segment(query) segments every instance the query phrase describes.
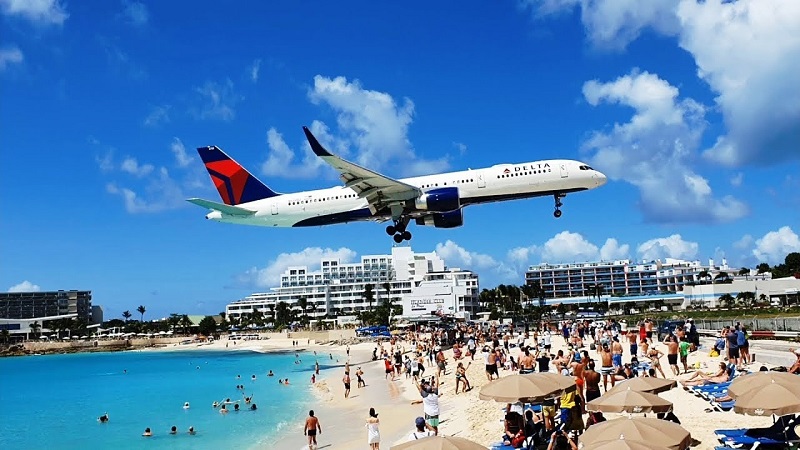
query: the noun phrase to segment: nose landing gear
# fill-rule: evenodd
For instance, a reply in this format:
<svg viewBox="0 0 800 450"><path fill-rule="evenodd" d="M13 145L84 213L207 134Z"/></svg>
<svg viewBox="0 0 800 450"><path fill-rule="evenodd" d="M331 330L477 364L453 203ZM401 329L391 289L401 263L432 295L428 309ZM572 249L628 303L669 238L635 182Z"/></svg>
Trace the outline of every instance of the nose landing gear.
<svg viewBox="0 0 800 450"><path fill-rule="evenodd" d="M390 225L386 227L386 231L388 235L393 235L393 238L396 243L400 243L405 240L410 241L413 235L408 231L406 229L409 219L405 217L401 217L400 219L394 221L394 225Z"/></svg>
<svg viewBox="0 0 800 450"><path fill-rule="evenodd" d="M563 204L560 200L566 196L566 194L555 194L554 197L555 205L555 209L553 214L555 218L557 218L561 217L562 213L562 212L559 207L563 206Z"/></svg>

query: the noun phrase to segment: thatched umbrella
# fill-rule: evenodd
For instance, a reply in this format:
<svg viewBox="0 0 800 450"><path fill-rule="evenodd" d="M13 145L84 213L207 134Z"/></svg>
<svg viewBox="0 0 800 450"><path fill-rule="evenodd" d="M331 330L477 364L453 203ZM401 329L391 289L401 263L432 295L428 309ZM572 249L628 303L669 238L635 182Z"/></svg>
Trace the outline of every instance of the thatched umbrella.
<svg viewBox="0 0 800 450"><path fill-rule="evenodd" d="M545 399L560 396L565 392L574 391L576 387L574 378L550 373L535 373L531 374L513 374L493 381L483 386L478 397L483 400L494 400L499 402L512 403L520 402L527 403L539 403Z"/></svg>
<svg viewBox="0 0 800 450"><path fill-rule="evenodd" d="M667 391L677 386L677 381L662 378L650 377L634 377L632 379L616 383L607 393L613 393L629 389L635 391L651 393L655 394Z"/></svg>
<svg viewBox="0 0 800 450"><path fill-rule="evenodd" d="M608 392L602 396L598 398L586 403L586 410L619 413L645 413L654 412L656 413L672 411L673 403L656 395L627 389L613 393Z"/></svg>
<svg viewBox="0 0 800 450"><path fill-rule="evenodd" d="M440 436L433 436L407 442L390 448L392 450L487 450L486 446L474 442L460 437Z"/></svg>
<svg viewBox="0 0 800 450"><path fill-rule="evenodd" d="M659 447L663 447L673 450L683 450L688 448L692 441L690 433L678 424L660 419L650 418L623 418L598 423L589 427L580 437L581 447L594 449L596 444L607 442L617 442L622 438L626 441L644 442Z"/></svg>

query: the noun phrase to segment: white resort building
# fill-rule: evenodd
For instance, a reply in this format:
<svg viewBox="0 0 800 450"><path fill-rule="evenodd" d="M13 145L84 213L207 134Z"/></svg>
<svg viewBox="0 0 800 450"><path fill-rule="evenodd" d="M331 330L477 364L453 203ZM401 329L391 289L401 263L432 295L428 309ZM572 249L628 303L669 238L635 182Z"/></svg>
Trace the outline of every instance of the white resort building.
<svg viewBox="0 0 800 450"><path fill-rule="evenodd" d="M309 307L306 311L310 319L319 319L324 317L353 316L359 311L368 309L369 305L364 297L365 285L373 284L374 300L373 307L381 303L388 297L398 305L403 305L403 317L414 317L438 312L466 318L473 317L478 311L479 282L477 274L469 271L446 267L445 263L435 252L425 253L414 253L410 247L393 247L391 255L363 255L360 262L344 263L336 258L321 260L318 268L311 269L306 266L294 266L287 268L281 276L280 285L262 293L256 293L226 305L227 317L237 318L245 313L251 313L254 308L266 314L280 302L285 302L290 308L297 308L299 299L305 298Z"/></svg>

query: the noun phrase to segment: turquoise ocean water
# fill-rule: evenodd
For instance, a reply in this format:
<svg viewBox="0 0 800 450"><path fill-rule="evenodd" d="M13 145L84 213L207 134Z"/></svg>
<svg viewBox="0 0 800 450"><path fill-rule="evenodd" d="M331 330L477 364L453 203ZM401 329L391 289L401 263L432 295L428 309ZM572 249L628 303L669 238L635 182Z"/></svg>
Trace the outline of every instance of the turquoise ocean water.
<svg viewBox="0 0 800 450"><path fill-rule="evenodd" d="M56 355L0 358L0 401L3 411L0 423L0 449L130 449L271 448L268 443L291 423L294 430L307 413L306 408L312 397L309 381L314 361L313 355L300 353L303 364L295 364L295 354L262 354L246 351L192 351L188 352L128 352ZM245 385L245 394L253 396L259 410L234 412L224 415L211 407L213 401L242 399L241 391L236 389L237 384ZM105 425L96 419L106 411L111 419ZM146 439L140 435L149 426L155 436ZM277 379L289 377L290 386L281 386ZM178 427L178 435L167 434L172 424ZM189 425L197 430L195 437L187 434ZM184 402L190 402L190 409L183 409ZM273 369L274 377L266 376Z"/></svg>

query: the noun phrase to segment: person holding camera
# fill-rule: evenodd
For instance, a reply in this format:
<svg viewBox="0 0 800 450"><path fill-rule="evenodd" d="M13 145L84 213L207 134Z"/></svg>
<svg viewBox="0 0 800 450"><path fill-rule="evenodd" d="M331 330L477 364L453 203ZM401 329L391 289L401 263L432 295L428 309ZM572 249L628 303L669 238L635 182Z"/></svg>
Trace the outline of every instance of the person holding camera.
<svg viewBox="0 0 800 450"><path fill-rule="evenodd" d="M551 437L550 442L548 445L547 450L578 450L578 448L574 441L562 430L560 430L553 433Z"/></svg>

